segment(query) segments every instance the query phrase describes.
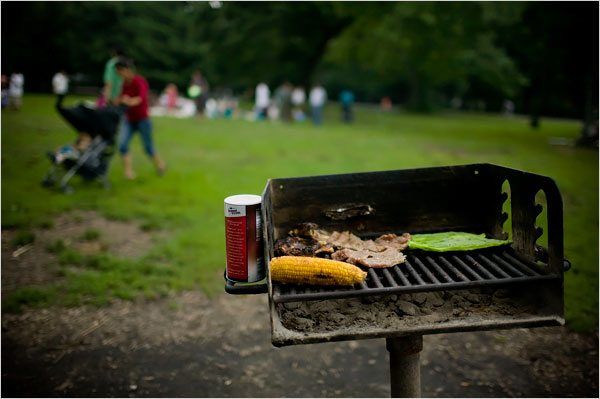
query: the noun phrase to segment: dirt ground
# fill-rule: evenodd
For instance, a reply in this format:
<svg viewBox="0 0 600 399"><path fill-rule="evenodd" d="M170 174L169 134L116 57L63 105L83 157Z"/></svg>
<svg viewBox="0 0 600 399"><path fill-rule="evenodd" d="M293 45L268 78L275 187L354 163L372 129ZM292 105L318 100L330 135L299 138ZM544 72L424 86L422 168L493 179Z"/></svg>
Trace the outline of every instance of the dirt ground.
<svg viewBox="0 0 600 399"><path fill-rule="evenodd" d="M34 243L15 248L12 242L19 232L10 229L2 231L2 296L21 286L38 285L59 280L56 256L46 249L61 239L64 245L81 253L89 255L108 250L112 254L120 257L133 258L141 256L152 247L154 241L160 233L151 234L140 229L136 223L109 220L92 211L76 211L57 216L49 228L38 228L31 230L35 237ZM89 230L99 233L98 238L91 240L84 239L85 235Z"/></svg>
<svg viewBox="0 0 600 399"><path fill-rule="evenodd" d="M153 301L117 301L106 307L30 309L19 315L8 314L2 315L2 396L36 396L223 397L389 397L389 362L384 339L379 339L275 348L270 343L270 325L266 295L240 297L223 294L211 299L198 292L185 292L171 297ZM421 358L422 396L451 397L598 397L598 333L579 334L557 327L425 336ZM76 239L90 226L101 231L102 245L122 256L139 256L151 242L150 235L138 242L128 241L127 229L139 229L134 225L104 220L93 213L81 216L65 215L63 225L56 224L45 233L36 231L36 241L30 250L15 258L10 244L11 232L2 232L2 289L28 284L43 283L55 277L52 271L53 258L44 248L45 243L54 239L53 229L68 230L74 245L80 245Z"/></svg>
<svg viewBox="0 0 600 399"><path fill-rule="evenodd" d="M211 300L197 292L188 292L172 298L149 302L117 302L106 308L88 308L31 310L20 315L4 315L2 322L2 396L130 396L209 397L222 396L245 397L389 397L389 372L385 341L381 339L275 348L271 346L266 296L235 297L224 294ZM542 328L426 336L421 357L423 395L452 397L491 396L515 396L598 397L598 336L575 334L564 328Z"/></svg>

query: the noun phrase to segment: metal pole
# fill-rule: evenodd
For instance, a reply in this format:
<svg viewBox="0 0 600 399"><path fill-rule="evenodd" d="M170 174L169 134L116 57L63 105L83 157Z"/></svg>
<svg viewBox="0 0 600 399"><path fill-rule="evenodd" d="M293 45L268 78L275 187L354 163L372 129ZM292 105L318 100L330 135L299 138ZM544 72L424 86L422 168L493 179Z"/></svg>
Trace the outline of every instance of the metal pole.
<svg viewBox="0 0 600 399"><path fill-rule="evenodd" d="M390 362L391 397L421 397L420 374L420 355L423 345L422 335L405 337L391 338L386 338L386 347L389 352Z"/></svg>

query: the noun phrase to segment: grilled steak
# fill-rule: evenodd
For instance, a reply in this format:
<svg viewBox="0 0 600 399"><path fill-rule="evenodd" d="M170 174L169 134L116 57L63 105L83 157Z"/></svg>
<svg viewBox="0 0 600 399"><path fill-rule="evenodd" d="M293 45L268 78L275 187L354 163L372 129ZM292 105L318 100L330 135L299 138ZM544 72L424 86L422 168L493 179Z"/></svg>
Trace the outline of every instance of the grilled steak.
<svg viewBox="0 0 600 399"><path fill-rule="evenodd" d="M330 258L331 256L335 251L334 247L330 244L324 244L318 243L316 249L314 253L316 257Z"/></svg>
<svg viewBox="0 0 600 399"><path fill-rule="evenodd" d="M287 237L280 239L275 242L274 249L275 256L313 256L327 258L334 252L334 247L328 244L321 244L312 238L296 237Z"/></svg>
<svg viewBox="0 0 600 399"><path fill-rule="evenodd" d="M375 252L368 250L357 250L345 248L337 251L332 254L332 259L345 262L372 268L381 268L392 267L405 261L405 256L397 249L389 247L380 252Z"/></svg>
<svg viewBox="0 0 600 399"><path fill-rule="evenodd" d="M357 265L376 268L391 267L405 261L405 257L400 251L407 249L410 234L406 233L400 236L393 234L385 234L374 240L364 240L348 231L340 232L336 231L332 232L321 230L316 223L301 223L289 232L289 237L278 240L275 244L275 256L289 255L296 256L308 256L329 257L333 259L343 261Z"/></svg>
<svg viewBox="0 0 600 399"><path fill-rule="evenodd" d="M347 248L357 250L363 250L363 249L376 252L380 252L386 249L384 248L386 247L377 245L374 241L370 240L363 240L357 236L347 231L343 232L338 232L334 231L326 241L331 244L337 248Z"/></svg>
<svg viewBox="0 0 600 399"><path fill-rule="evenodd" d="M394 248L398 249L400 251L405 250L408 246L408 242L411 237L409 233L405 233L398 237L396 234L386 234L382 235L375 240L375 243L382 246Z"/></svg>
<svg viewBox="0 0 600 399"><path fill-rule="evenodd" d="M371 240L364 240L353 234L348 231L340 232L335 231L331 233L327 231L319 229L317 224L313 223L300 223L288 233L291 236L306 238L311 238L322 244L329 244L336 248L367 249L374 251L383 251L386 247L377 245Z"/></svg>
<svg viewBox="0 0 600 399"><path fill-rule="evenodd" d="M314 256L317 244L314 240L298 237L287 237L277 240L274 246L274 250L275 256L283 256L287 255L294 256Z"/></svg>

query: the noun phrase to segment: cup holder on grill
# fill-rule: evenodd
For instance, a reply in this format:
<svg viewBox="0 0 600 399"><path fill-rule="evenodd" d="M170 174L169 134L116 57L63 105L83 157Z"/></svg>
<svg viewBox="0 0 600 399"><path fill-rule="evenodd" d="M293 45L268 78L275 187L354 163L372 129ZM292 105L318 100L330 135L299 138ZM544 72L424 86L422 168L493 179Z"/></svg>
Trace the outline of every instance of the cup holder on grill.
<svg viewBox="0 0 600 399"><path fill-rule="evenodd" d="M250 283L238 282L228 279L224 272L225 286L225 291L229 294L239 295L258 294L268 293L267 278L256 282Z"/></svg>

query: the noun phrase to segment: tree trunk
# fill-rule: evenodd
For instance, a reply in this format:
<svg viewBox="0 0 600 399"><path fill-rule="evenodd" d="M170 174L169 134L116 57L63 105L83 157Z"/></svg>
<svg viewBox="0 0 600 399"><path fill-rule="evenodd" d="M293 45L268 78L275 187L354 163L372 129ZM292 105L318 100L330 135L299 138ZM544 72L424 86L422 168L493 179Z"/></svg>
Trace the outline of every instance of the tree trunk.
<svg viewBox="0 0 600 399"><path fill-rule="evenodd" d="M310 80L314 78L314 71L324 55L327 48L327 45L331 39L335 38L345 28L350 24L351 20L349 19L342 19L328 29L323 34L320 41L315 45L315 49L310 57L306 60L300 81L307 90L313 82Z"/></svg>
<svg viewBox="0 0 600 399"><path fill-rule="evenodd" d="M584 111L583 126L580 137L577 141L577 145L598 148L598 133L599 135L598 126L598 78L594 79L589 73L585 80L585 102Z"/></svg>
<svg viewBox="0 0 600 399"><path fill-rule="evenodd" d="M529 104L530 110L530 124L531 128L535 129L539 128L540 122L541 99L542 95L541 92L534 87L530 92Z"/></svg>

